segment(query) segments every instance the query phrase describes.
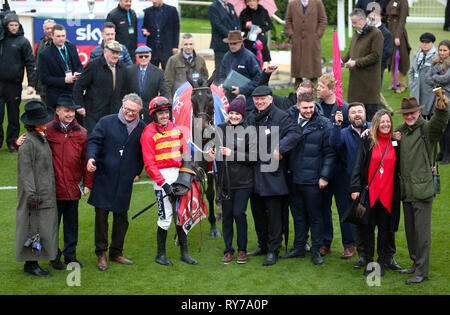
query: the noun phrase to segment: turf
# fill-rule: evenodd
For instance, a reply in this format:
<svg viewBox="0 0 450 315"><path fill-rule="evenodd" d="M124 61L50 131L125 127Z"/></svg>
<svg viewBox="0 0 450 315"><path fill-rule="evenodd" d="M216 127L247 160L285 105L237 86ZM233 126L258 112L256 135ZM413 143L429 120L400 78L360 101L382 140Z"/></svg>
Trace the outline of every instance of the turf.
<svg viewBox="0 0 450 315"><path fill-rule="evenodd" d="M172 240L174 227L170 227L167 245L167 254L174 264L173 268L161 266L154 262L156 251L156 208L152 209L135 220L131 220L131 216L155 200L151 184L134 185L129 214L130 224L125 243L124 254L136 263L130 267L109 262L109 270L101 272L96 269L96 257L94 253L94 208L87 204L87 196L81 199L79 211L79 243L77 249L77 257L85 266L80 272L79 286L69 284L75 279L72 270L58 271L52 269L47 262L41 262L42 267L50 270L53 276L47 279L36 278L23 273L23 263L15 262L14 241L15 210L17 202L17 190L0 190L0 239L3 243L0 247L0 294L86 294L90 295L143 294L239 295L254 294L286 295L309 294L406 294L449 294L450 271L448 264L450 260L449 245L450 236L449 191L450 166L440 166L442 192L435 200L433 205L430 280L419 285L408 286L403 283L409 277L388 270L378 286L369 286L361 271L351 268L356 258L346 260L340 259L342 248L337 212L333 204L334 239L331 254L324 257L324 265L314 266L309 255L305 258L281 260L274 266L262 267L263 257L249 257L247 265L239 265L234 261L227 266L220 262L224 248L223 239L214 239L209 236L209 224L205 220L188 235L191 255L200 263L196 266L187 265L179 260L179 249ZM4 145L0 150L0 186L15 186L17 155L8 153ZM440 42L448 34L441 31L441 25L425 24L407 26L412 47L417 47L417 39L424 30L432 31ZM407 249L402 217L396 237L397 252L395 258L402 267L409 267L411 263ZM386 72L383 88L384 94L393 108L399 109L402 96L408 95L409 90L399 96L385 90L390 81ZM254 249L257 244L251 211L248 207L248 250ZM325 58L331 59L331 44L332 29L328 28L323 39ZM343 70L344 92L347 84L348 70ZM294 233L291 219L289 249L292 243ZM400 115L393 115L396 126L402 121ZM287 94L290 89L276 90L280 94ZM149 180L148 176L143 174L141 181ZM60 232L60 244L62 248L62 232Z"/></svg>

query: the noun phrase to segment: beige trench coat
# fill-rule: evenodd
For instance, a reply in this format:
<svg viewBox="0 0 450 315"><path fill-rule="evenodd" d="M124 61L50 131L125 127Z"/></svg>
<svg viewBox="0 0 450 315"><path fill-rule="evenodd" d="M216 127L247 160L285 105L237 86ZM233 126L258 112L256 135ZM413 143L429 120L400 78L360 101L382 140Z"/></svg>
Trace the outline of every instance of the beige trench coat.
<svg viewBox="0 0 450 315"><path fill-rule="evenodd" d="M290 37L292 46L291 51L291 76L295 78L317 78L322 75L321 56L321 39L325 31L327 24L327 19L325 9L321 0L310 0L304 15L301 0L294 0L289 3L287 10L285 30L286 35Z"/></svg>

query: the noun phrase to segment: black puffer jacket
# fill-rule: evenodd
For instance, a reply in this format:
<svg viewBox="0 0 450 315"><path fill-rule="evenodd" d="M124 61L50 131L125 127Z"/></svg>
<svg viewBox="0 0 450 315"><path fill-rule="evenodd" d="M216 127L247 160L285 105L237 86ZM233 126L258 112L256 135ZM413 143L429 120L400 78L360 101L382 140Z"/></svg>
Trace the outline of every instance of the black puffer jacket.
<svg viewBox="0 0 450 315"><path fill-rule="evenodd" d="M30 42L23 36L25 35L21 24L18 32L15 34L10 33L5 26L5 38L0 41L0 81L7 81L15 83L22 83L24 76L24 66L27 70L28 86L35 86L35 77L34 68L35 64L33 52Z"/></svg>
<svg viewBox="0 0 450 315"><path fill-rule="evenodd" d="M221 138L222 146L226 147L232 150L232 156L226 157L228 172L230 189L251 188L253 187L253 165L256 161L257 153L257 141L251 141L249 134L244 132L247 125L242 123L235 127L227 123L223 123L218 126L222 132ZM227 188L227 184L225 170L223 161L218 161L219 177L223 179L222 182L218 183L225 191Z"/></svg>

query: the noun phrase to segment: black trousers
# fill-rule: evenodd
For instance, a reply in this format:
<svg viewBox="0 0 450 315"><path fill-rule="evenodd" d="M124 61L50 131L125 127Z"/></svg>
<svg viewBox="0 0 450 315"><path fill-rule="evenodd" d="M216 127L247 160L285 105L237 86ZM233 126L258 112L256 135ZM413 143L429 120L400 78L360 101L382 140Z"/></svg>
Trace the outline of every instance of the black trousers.
<svg viewBox="0 0 450 315"><path fill-rule="evenodd" d="M282 206L283 198L287 198L287 196L261 196L253 193L250 198L252 212L254 220L255 228L257 235L259 248L278 254L282 239Z"/></svg>
<svg viewBox="0 0 450 315"><path fill-rule="evenodd" d="M6 143L9 148L12 144L13 140L19 136L20 129L19 116L21 99L22 85L19 83L14 83L6 81L0 81L0 148L3 143L4 135L4 131L3 124L5 113L5 103L6 107L8 119L8 124L6 132Z"/></svg>
<svg viewBox="0 0 450 315"><path fill-rule="evenodd" d="M58 218L58 226L60 226L61 220L63 218L63 224L64 246L62 252L58 247L58 257L61 257L62 253L66 259L72 259L76 258L76 248L78 240L78 200L57 200Z"/></svg>
<svg viewBox="0 0 450 315"><path fill-rule="evenodd" d="M378 105L376 104L365 104L366 112L366 120L369 122L371 122L373 117L378 110Z"/></svg>
<svg viewBox="0 0 450 315"><path fill-rule="evenodd" d="M126 211L121 213L113 213L113 224L111 238L111 243L109 247L109 258L115 258L122 255L124 242L126 233L129 225L128 218L128 212ZM110 211L102 209L96 208L95 209L96 214L95 219L95 253L99 256L104 252L108 251L108 216Z"/></svg>
<svg viewBox="0 0 450 315"><path fill-rule="evenodd" d="M364 239L365 255L367 261L369 262L373 261L375 249L375 224L378 228L377 245L378 263L387 262L394 255L396 250L395 245L395 232L390 231L390 225L391 215L381 203L378 198L371 210L376 212L376 223L363 226L365 233Z"/></svg>

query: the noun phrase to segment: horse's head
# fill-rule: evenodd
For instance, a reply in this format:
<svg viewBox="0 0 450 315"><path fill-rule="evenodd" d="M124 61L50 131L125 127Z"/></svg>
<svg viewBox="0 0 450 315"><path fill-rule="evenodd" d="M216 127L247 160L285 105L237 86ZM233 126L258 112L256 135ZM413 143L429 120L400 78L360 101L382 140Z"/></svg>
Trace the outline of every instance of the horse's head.
<svg viewBox="0 0 450 315"><path fill-rule="evenodd" d="M197 118L200 119L201 127L203 129L209 125L213 124L214 120L214 105L212 92L210 87L213 81L215 76L214 74L206 81L200 78L196 81L193 80L191 76L187 73L187 81L191 84L193 88L191 98L192 105L193 111L193 119Z"/></svg>

